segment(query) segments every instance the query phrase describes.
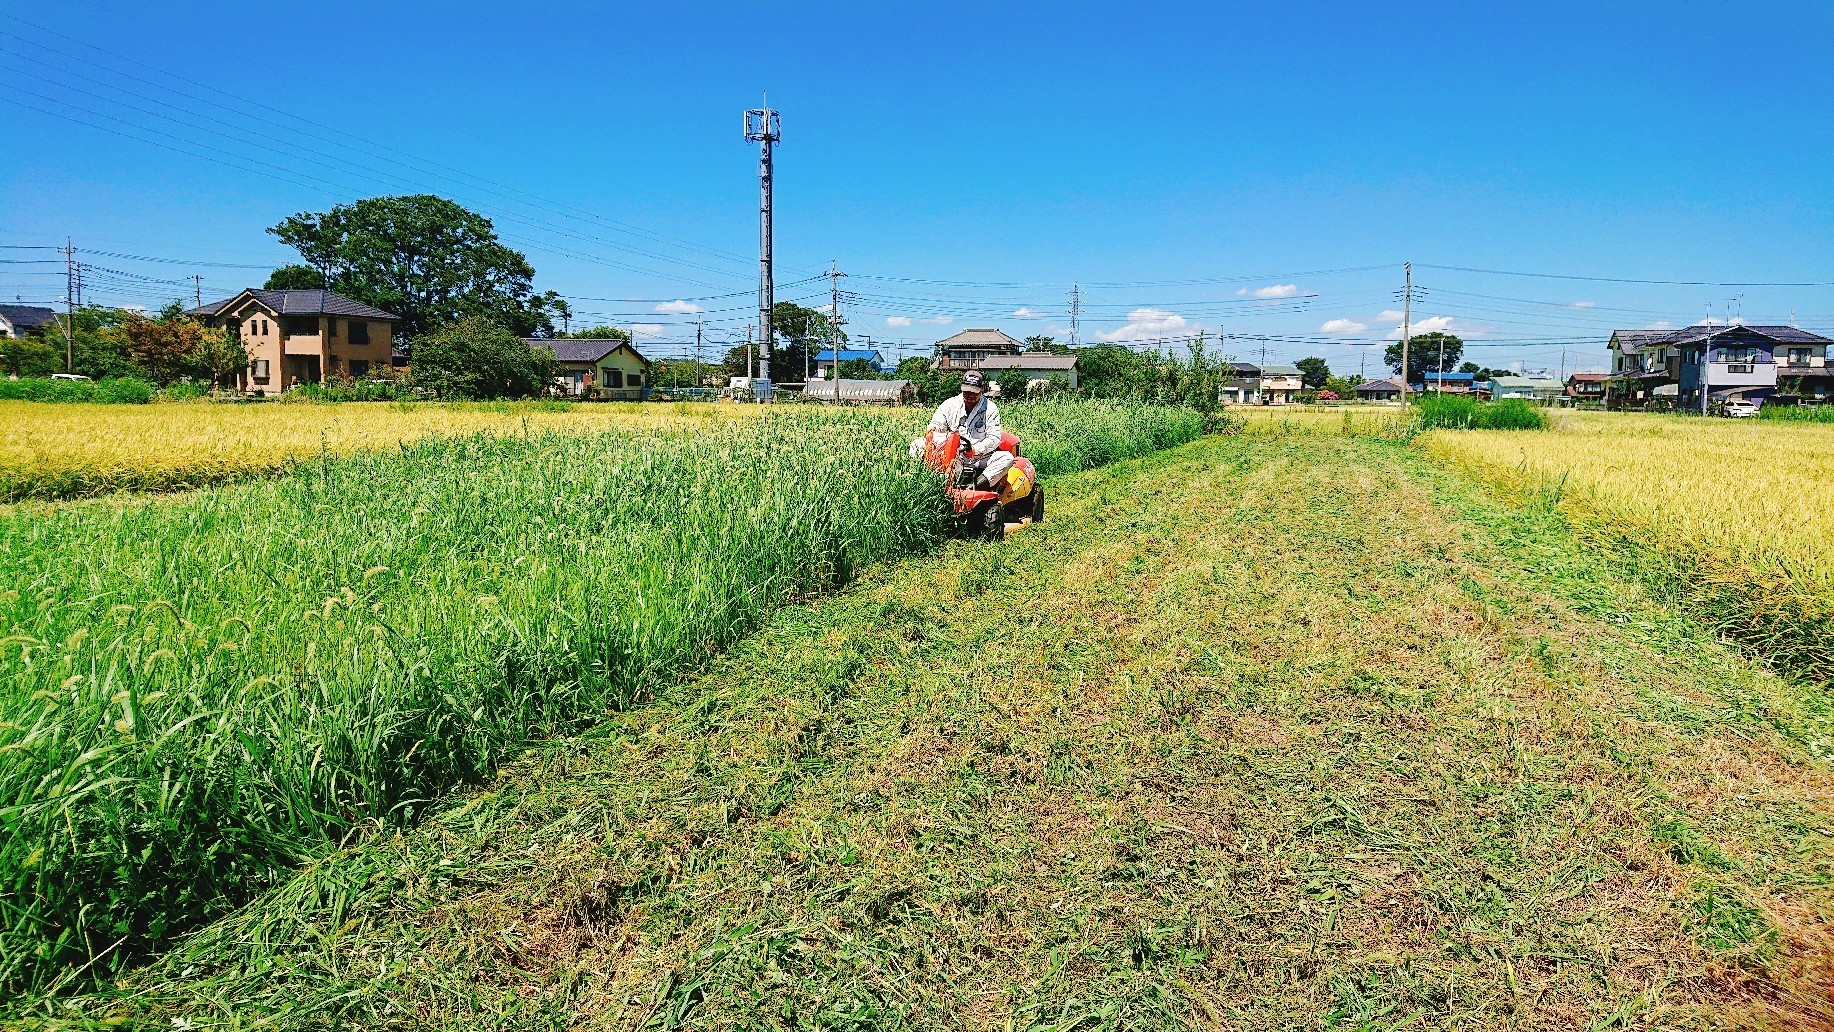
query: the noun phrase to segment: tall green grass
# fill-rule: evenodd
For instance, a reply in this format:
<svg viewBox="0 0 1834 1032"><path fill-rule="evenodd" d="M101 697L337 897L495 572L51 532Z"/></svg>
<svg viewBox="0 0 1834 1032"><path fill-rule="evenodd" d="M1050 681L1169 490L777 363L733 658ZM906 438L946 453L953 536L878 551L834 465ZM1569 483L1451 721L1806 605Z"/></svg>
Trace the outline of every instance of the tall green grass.
<svg viewBox="0 0 1834 1032"><path fill-rule="evenodd" d="M1759 409L1758 417L1763 419L1790 422L1834 423L1834 404L1822 404L1811 406L1801 406L1767 405Z"/></svg>
<svg viewBox="0 0 1834 1032"><path fill-rule="evenodd" d="M1412 415L1414 425L1420 429L1546 429L1550 423L1543 409L1521 399L1505 399L1487 402L1468 396L1426 393L1415 403Z"/></svg>
<svg viewBox="0 0 1834 1032"><path fill-rule="evenodd" d="M67 403L143 404L153 401L158 390L152 382L131 378L118 378L89 381L56 380L48 378L23 378L15 380L0 379L0 400L16 400Z"/></svg>
<svg viewBox="0 0 1834 1032"><path fill-rule="evenodd" d="M909 413L830 412L775 416L687 435L434 439L387 454L324 459L285 476L157 503L0 516L0 965L0 987L46 989L127 966L182 930L214 917L368 828L411 822L449 785L482 777L519 744L574 726L692 669L785 603L844 582L858 565L926 547L947 525L938 480L905 457L920 420ZM1047 475L1192 440L1202 429L1194 412L1069 402L1016 408L1011 422Z"/></svg>

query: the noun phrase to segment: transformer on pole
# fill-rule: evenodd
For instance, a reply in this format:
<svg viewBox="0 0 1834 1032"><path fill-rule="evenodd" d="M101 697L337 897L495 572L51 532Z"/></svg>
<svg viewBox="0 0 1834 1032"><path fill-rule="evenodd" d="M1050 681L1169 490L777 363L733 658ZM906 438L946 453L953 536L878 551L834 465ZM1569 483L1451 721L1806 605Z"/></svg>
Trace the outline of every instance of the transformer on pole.
<svg viewBox="0 0 1834 1032"><path fill-rule="evenodd" d="M761 192L760 211L760 263L761 271L759 305L759 375L754 381L754 394L761 400L768 400L771 392L770 377L770 358L774 338L772 320L774 302L772 200L772 151L774 142L780 139L779 114L773 110L766 107L746 111L744 124L745 140L761 142L761 156L759 170Z"/></svg>

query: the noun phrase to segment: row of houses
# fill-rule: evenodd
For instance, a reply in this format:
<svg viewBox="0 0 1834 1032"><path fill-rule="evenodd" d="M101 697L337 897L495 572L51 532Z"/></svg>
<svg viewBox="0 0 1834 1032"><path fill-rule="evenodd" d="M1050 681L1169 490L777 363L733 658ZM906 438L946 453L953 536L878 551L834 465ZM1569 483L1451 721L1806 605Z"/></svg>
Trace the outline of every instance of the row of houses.
<svg viewBox="0 0 1834 1032"><path fill-rule="evenodd" d="M1637 408L1665 405L1699 407L1704 401L1795 402L1826 403L1834 393L1834 370L1829 367L1829 348L1833 340L1794 326L1699 324L1676 330L1619 330L1611 336L1612 371L1608 401L1612 406Z"/></svg>
<svg viewBox="0 0 1834 1032"><path fill-rule="evenodd" d="M1578 404L1603 402L1610 375L1603 373L1575 373L1562 380L1543 377L1508 376L1479 379L1476 373L1424 373L1423 382L1410 385L1409 393L1416 396L1426 393L1469 395L1490 399L1520 399L1533 401ZM1398 379L1388 378L1363 382L1356 389L1357 399L1368 401L1396 401L1401 392Z"/></svg>

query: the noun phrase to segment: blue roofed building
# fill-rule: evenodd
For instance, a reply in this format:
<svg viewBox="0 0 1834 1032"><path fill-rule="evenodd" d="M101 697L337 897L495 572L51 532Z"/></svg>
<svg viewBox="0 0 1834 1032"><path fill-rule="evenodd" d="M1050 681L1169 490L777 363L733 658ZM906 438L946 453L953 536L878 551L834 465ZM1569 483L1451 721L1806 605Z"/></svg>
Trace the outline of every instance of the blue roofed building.
<svg viewBox="0 0 1834 1032"><path fill-rule="evenodd" d="M1427 372L1423 374L1424 384L1416 385L1414 389L1433 392L1466 394L1474 392L1477 388L1476 381L1476 374L1465 372Z"/></svg>
<svg viewBox="0 0 1834 1032"><path fill-rule="evenodd" d="M871 370L877 373L886 372L886 365L880 352L873 349L856 349L842 348L839 353L841 362L856 361L865 361ZM832 376L835 362L835 353L833 349L824 349L815 356L815 376L826 379Z"/></svg>

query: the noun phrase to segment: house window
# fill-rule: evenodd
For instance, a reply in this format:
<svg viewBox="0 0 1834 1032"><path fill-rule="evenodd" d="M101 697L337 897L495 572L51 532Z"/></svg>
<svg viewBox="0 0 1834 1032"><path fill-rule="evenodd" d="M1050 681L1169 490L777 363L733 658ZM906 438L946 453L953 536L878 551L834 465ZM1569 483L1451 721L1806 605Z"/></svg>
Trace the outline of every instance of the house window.
<svg viewBox="0 0 1834 1032"><path fill-rule="evenodd" d="M329 338L336 339L337 335L337 320L328 318L326 321L327 333Z"/></svg>
<svg viewBox="0 0 1834 1032"><path fill-rule="evenodd" d="M617 389L622 389L624 385L622 371L615 369L606 370L608 388Z"/></svg>
<svg viewBox="0 0 1834 1032"><path fill-rule="evenodd" d="M367 375L371 363L367 360L351 359L348 364L349 368L349 375L354 378L359 378Z"/></svg>
<svg viewBox="0 0 1834 1032"><path fill-rule="evenodd" d="M370 327L367 322L358 320L349 320L348 325L348 338L351 344L361 346L366 346L370 344Z"/></svg>
<svg viewBox="0 0 1834 1032"><path fill-rule="evenodd" d="M267 383L270 377L270 362L266 359L257 359L252 364L252 374L255 381L261 383Z"/></svg>
<svg viewBox="0 0 1834 1032"><path fill-rule="evenodd" d="M283 318L283 334L290 336L311 336L318 334L318 321L316 317L310 316L288 316Z"/></svg>
<svg viewBox="0 0 1834 1032"><path fill-rule="evenodd" d="M1787 357L1789 365L1808 365L1811 354L1811 349L1807 348L1790 348Z"/></svg>
<svg viewBox="0 0 1834 1032"><path fill-rule="evenodd" d="M629 375L628 386L632 388L638 388L642 386L642 375L635 373Z"/></svg>
<svg viewBox="0 0 1834 1032"><path fill-rule="evenodd" d="M1719 361L1726 363L1750 364L1756 359L1757 349L1752 347L1739 347L1737 348L1720 348L1717 352Z"/></svg>

